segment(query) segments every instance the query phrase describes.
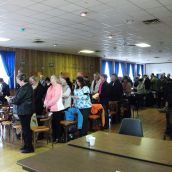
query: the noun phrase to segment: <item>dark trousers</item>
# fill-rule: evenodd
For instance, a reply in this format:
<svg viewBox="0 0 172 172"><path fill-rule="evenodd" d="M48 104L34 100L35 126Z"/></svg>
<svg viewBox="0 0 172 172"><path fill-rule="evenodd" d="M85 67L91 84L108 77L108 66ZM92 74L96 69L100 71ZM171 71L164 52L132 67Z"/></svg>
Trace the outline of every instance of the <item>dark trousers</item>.
<svg viewBox="0 0 172 172"><path fill-rule="evenodd" d="M80 132L80 135L83 136L87 135L88 131L88 117L90 113L91 109L92 108L87 108L83 109L79 109L83 116L83 124L82 128Z"/></svg>
<svg viewBox="0 0 172 172"><path fill-rule="evenodd" d="M64 112L63 111L59 111L57 112L53 112L52 117L52 136L54 141L57 139L61 139L62 135L62 126L60 125L60 121L64 119Z"/></svg>
<svg viewBox="0 0 172 172"><path fill-rule="evenodd" d="M107 129L109 128L109 119L108 108L108 104L102 104L103 107L105 112L105 124L104 128Z"/></svg>
<svg viewBox="0 0 172 172"><path fill-rule="evenodd" d="M30 150L33 149L32 142L32 132L30 127L31 115L19 115L19 117L21 124L22 128L22 132L24 143L25 150L26 149Z"/></svg>

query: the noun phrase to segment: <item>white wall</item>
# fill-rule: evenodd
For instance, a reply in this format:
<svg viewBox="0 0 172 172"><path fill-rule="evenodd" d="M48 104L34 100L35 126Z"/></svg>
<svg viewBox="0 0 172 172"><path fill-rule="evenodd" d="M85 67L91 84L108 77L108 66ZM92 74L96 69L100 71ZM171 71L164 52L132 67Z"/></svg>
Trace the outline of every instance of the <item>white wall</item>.
<svg viewBox="0 0 172 172"><path fill-rule="evenodd" d="M147 64L145 65L146 71L145 73L149 75L152 73L156 74L160 74L165 72L166 74L170 73L172 77L172 63L162 63L160 64Z"/></svg>

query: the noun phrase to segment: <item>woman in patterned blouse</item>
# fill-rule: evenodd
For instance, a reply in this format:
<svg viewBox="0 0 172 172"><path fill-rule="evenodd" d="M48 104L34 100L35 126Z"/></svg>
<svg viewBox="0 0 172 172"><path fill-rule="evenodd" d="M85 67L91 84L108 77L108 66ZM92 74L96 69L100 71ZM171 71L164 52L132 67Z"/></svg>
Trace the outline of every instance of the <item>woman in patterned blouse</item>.
<svg viewBox="0 0 172 172"><path fill-rule="evenodd" d="M84 81L83 77L77 77L76 82L77 84L75 89L74 90L74 97L73 95L74 103L75 107L79 109L81 112L83 116L83 125L81 131L81 136L87 135L88 129L88 117L91 109L92 103L91 105L90 95L90 91L88 86L86 86Z"/></svg>

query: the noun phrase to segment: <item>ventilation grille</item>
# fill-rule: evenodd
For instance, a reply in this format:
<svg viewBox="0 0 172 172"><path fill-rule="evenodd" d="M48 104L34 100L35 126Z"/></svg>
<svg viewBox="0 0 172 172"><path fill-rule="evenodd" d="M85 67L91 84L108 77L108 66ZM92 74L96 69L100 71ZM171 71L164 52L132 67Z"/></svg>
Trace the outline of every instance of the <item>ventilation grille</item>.
<svg viewBox="0 0 172 172"><path fill-rule="evenodd" d="M37 39L32 42L35 43L40 44L46 42L39 39Z"/></svg>
<svg viewBox="0 0 172 172"><path fill-rule="evenodd" d="M153 24L157 24L160 23L160 20L156 18L155 19L145 20L142 22L147 25Z"/></svg>

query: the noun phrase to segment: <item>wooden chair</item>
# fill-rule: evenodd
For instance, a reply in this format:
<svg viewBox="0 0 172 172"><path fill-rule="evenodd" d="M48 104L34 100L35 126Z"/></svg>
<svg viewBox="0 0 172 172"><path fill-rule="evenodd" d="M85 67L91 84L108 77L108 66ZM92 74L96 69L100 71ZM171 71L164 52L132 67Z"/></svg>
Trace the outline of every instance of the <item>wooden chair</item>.
<svg viewBox="0 0 172 172"><path fill-rule="evenodd" d="M16 130L21 130L21 143L23 143L22 133L22 129L21 124L15 124L13 125L12 126L12 143L14 143L14 136L16 132Z"/></svg>
<svg viewBox="0 0 172 172"><path fill-rule="evenodd" d="M93 104L92 107L91 112L89 116L90 124L90 129L94 130L98 130L103 127L104 127L101 120L102 118L102 113L104 110L102 106L103 105L97 104ZM96 109L96 110L94 114L93 112L93 109ZM97 109L95 108L97 107L100 109ZM105 118L104 116L103 118Z"/></svg>
<svg viewBox="0 0 172 172"><path fill-rule="evenodd" d="M10 143L10 137L12 121L11 120L12 112L11 114L9 106L3 106L1 110L2 110L1 115L2 117L0 118L1 130L1 136L2 140L5 140L4 133L4 131L5 133L7 129L8 133L8 139Z"/></svg>
<svg viewBox="0 0 172 172"><path fill-rule="evenodd" d="M4 133L5 132L7 131L8 133L8 141L10 142L11 133L10 135L11 131L11 129L12 121L4 121L1 123L2 129L2 140L5 140Z"/></svg>
<svg viewBox="0 0 172 172"><path fill-rule="evenodd" d="M65 142L69 141L68 140L68 132L70 127L72 126L76 126L77 128L76 124L77 126L77 121L76 120L72 121L67 120L63 120L61 121L60 122L60 123L63 127L64 128ZM73 114L75 115L75 119L77 119L77 113Z"/></svg>
<svg viewBox="0 0 172 172"><path fill-rule="evenodd" d="M34 150L36 146L37 134L42 133L46 133L47 135L47 145L50 138L51 138L52 143L52 147L53 147L53 143L51 133L51 123L52 117L48 117L46 118L40 119L40 121L45 123L46 124L42 126L32 127L31 129L33 133L33 142Z"/></svg>
<svg viewBox="0 0 172 172"><path fill-rule="evenodd" d="M114 118L116 122L117 120L119 123L120 118L119 103L118 101L109 101L109 102L108 106L109 104L108 108L109 114L112 120L111 120L112 122Z"/></svg>

